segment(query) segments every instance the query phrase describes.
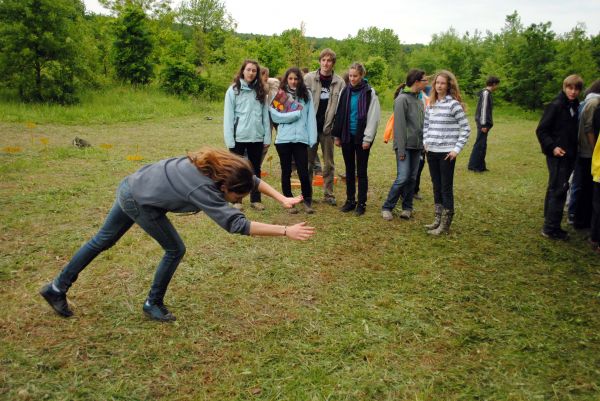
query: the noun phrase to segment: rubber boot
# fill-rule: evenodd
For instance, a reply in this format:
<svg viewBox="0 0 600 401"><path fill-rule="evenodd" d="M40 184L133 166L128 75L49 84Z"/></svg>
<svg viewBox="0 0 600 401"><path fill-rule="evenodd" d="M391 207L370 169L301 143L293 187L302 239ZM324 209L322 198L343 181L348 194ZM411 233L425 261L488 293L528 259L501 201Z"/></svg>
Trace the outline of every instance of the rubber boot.
<svg viewBox="0 0 600 401"><path fill-rule="evenodd" d="M435 204L434 220L433 223L425 225L424 227L429 230L435 229L438 228L441 222L441 218L443 210L443 206L440 204Z"/></svg>
<svg viewBox="0 0 600 401"><path fill-rule="evenodd" d="M433 235L448 234L453 219L454 211L446 209L444 209L442 213L440 224L437 228L427 231L427 233Z"/></svg>

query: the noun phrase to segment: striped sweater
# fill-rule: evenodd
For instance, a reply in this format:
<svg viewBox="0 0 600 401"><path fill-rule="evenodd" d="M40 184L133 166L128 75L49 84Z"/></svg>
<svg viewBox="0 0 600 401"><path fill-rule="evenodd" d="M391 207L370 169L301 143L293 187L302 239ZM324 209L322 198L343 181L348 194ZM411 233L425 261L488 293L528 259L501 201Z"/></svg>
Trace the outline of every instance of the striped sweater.
<svg viewBox="0 0 600 401"><path fill-rule="evenodd" d="M431 105L426 109L423 131L423 143L427 151L443 153L453 151L458 154L464 147L470 134L470 127L464 111L460 103L449 95L442 99Z"/></svg>

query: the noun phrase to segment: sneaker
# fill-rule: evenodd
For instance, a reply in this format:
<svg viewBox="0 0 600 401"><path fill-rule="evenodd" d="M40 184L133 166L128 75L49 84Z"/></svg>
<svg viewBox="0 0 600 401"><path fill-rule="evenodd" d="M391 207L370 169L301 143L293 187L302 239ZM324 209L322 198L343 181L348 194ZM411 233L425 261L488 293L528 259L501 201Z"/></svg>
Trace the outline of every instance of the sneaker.
<svg viewBox="0 0 600 401"><path fill-rule="evenodd" d="M401 215L400 213L400 218L407 220L411 218L412 214L412 211L410 210L402 210Z"/></svg>
<svg viewBox="0 0 600 401"><path fill-rule="evenodd" d="M413 196L414 199L418 200L422 200L422 195L421 197L420 193L415 193Z"/></svg>
<svg viewBox="0 0 600 401"><path fill-rule="evenodd" d="M337 204L335 197L329 196L324 198L324 203L325 203L331 206L336 206Z"/></svg>
<svg viewBox="0 0 600 401"><path fill-rule="evenodd" d="M176 317L170 312L162 302L156 303L150 303L147 299L143 306L143 311L145 315L149 318L153 320L164 322L168 322L175 321Z"/></svg>
<svg viewBox="0 0 600 401"><path fill-rule="evenodd" d="M393 220L393 216L391 211L389 210L382 210L381 214L383 219L387 221L389 221Z"/></svg>
<svg viewBox="0 0 600 401"><path fill-rule="evenodd" d="M232 207L241 211L243 210L243 206L242 203L234 203L233 202Z"/></svg>
<svg viewBox="0 0 600 401"><path fill-rule="evenodd" d="M569 236L567 232L561 229L559 229L552 231L547 231L542 229L541 234L546 238L548 238L554 240L563 240L565 241L569 239Z"/></svg>
<svg viewBox="0 0 600 401"><path fill-rule="evenodd" d="M55 291L52 287L52 283L49 283L42 288L39 292L40 294L48 303L54 310L58 315L65 317L69 317L73 315L73 313L69 307L67 302L65 293Z"/></svg>
<svg viewBox="0 0 600 401"><path fill-rule="evenodd" d="M574 225L575 217L575 215L573 214L568 214L567 219L567 223L570 225Z"/></svg>
<svg viewBox="0 0 600 401"><path fill-rule="evenodd" d="M304 205L304 207L305 213L310 214L316 213L314 207L313 209L310 203L305 202Z"/></svg>
<svg viewBox="0 0 600 401"><path fill-rule="evenodd" d="M356 206L355 213L357 216L361 216L361 215L365 214L366 210L366 204L359 204Z"/></svg>
<svg viewBox="0 0 600 401"><path fill-rule="evenodd" d="M346 213L351 211L355 209L356 207L356 202L347 200L344 204L340 209L340 211Z"/></svg>
<svg viewBox="0 0 600 401"><path fill-rule="evenodd" d="M265 210L265 206L260 202L252 202L250 207L258 211L262 211Z"/></svg>
<svg viewBox="0 0 600 401"><path fill-rule="evenodd" d="M293 208L288 209L288 213L291 214L297 214L299 213L298 209L294 206L291 207Z"/></svg>

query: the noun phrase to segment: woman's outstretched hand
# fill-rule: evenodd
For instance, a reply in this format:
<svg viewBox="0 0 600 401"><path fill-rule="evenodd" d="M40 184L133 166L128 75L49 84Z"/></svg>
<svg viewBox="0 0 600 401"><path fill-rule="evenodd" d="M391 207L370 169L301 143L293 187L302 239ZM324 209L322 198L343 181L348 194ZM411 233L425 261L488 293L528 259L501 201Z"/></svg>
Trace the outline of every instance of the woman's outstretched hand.
<svg viewBox="0 0 600 401"><path fill-rule="evenodd" d="M305 221L291 226L287 226L286 231L286 236L291 239L297 240L301 240L303 241L309 239L315 232L314 227L307 226Z"/></svg>
<svg viewBox="0 0 600 401"><path fill-rule="evenodd" d="M280 203L284 206L283 207L288 209L293 207L295 205L303 201L303 195L299 195L295 197L285 197Z"/></svg>

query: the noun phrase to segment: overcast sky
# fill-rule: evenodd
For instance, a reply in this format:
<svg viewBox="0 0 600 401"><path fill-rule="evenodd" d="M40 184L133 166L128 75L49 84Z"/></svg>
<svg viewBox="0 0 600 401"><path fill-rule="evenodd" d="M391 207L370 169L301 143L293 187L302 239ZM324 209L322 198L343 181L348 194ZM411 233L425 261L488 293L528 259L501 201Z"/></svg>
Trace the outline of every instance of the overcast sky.
<svg viewBox="0 0 600 401"><path fill-rule="evenodd" d="M570 31L578 22L585 23L588 34L598 34L600 30L600 0L451 0L404 1L398 0L348 0L342 1L328 0L306 0L281 2L258 0L224 0L227 9L237 23L237 32L273 35L291 28L299 28L304 21L307 36L343 39L350 35L355 36L359 29L373 26L393 29L402 43L429 43L432 34L443 32L452 27L461 34L478 30L484 34L488 30L498 34L504 25L505 17L516 10L520 15L522 23L526 26L532 23L551 22L553 31L560 34ZM84 0L88 11L105 12L96 0ZM177 7L181 1L173 0L172 4Z"/></svg>

